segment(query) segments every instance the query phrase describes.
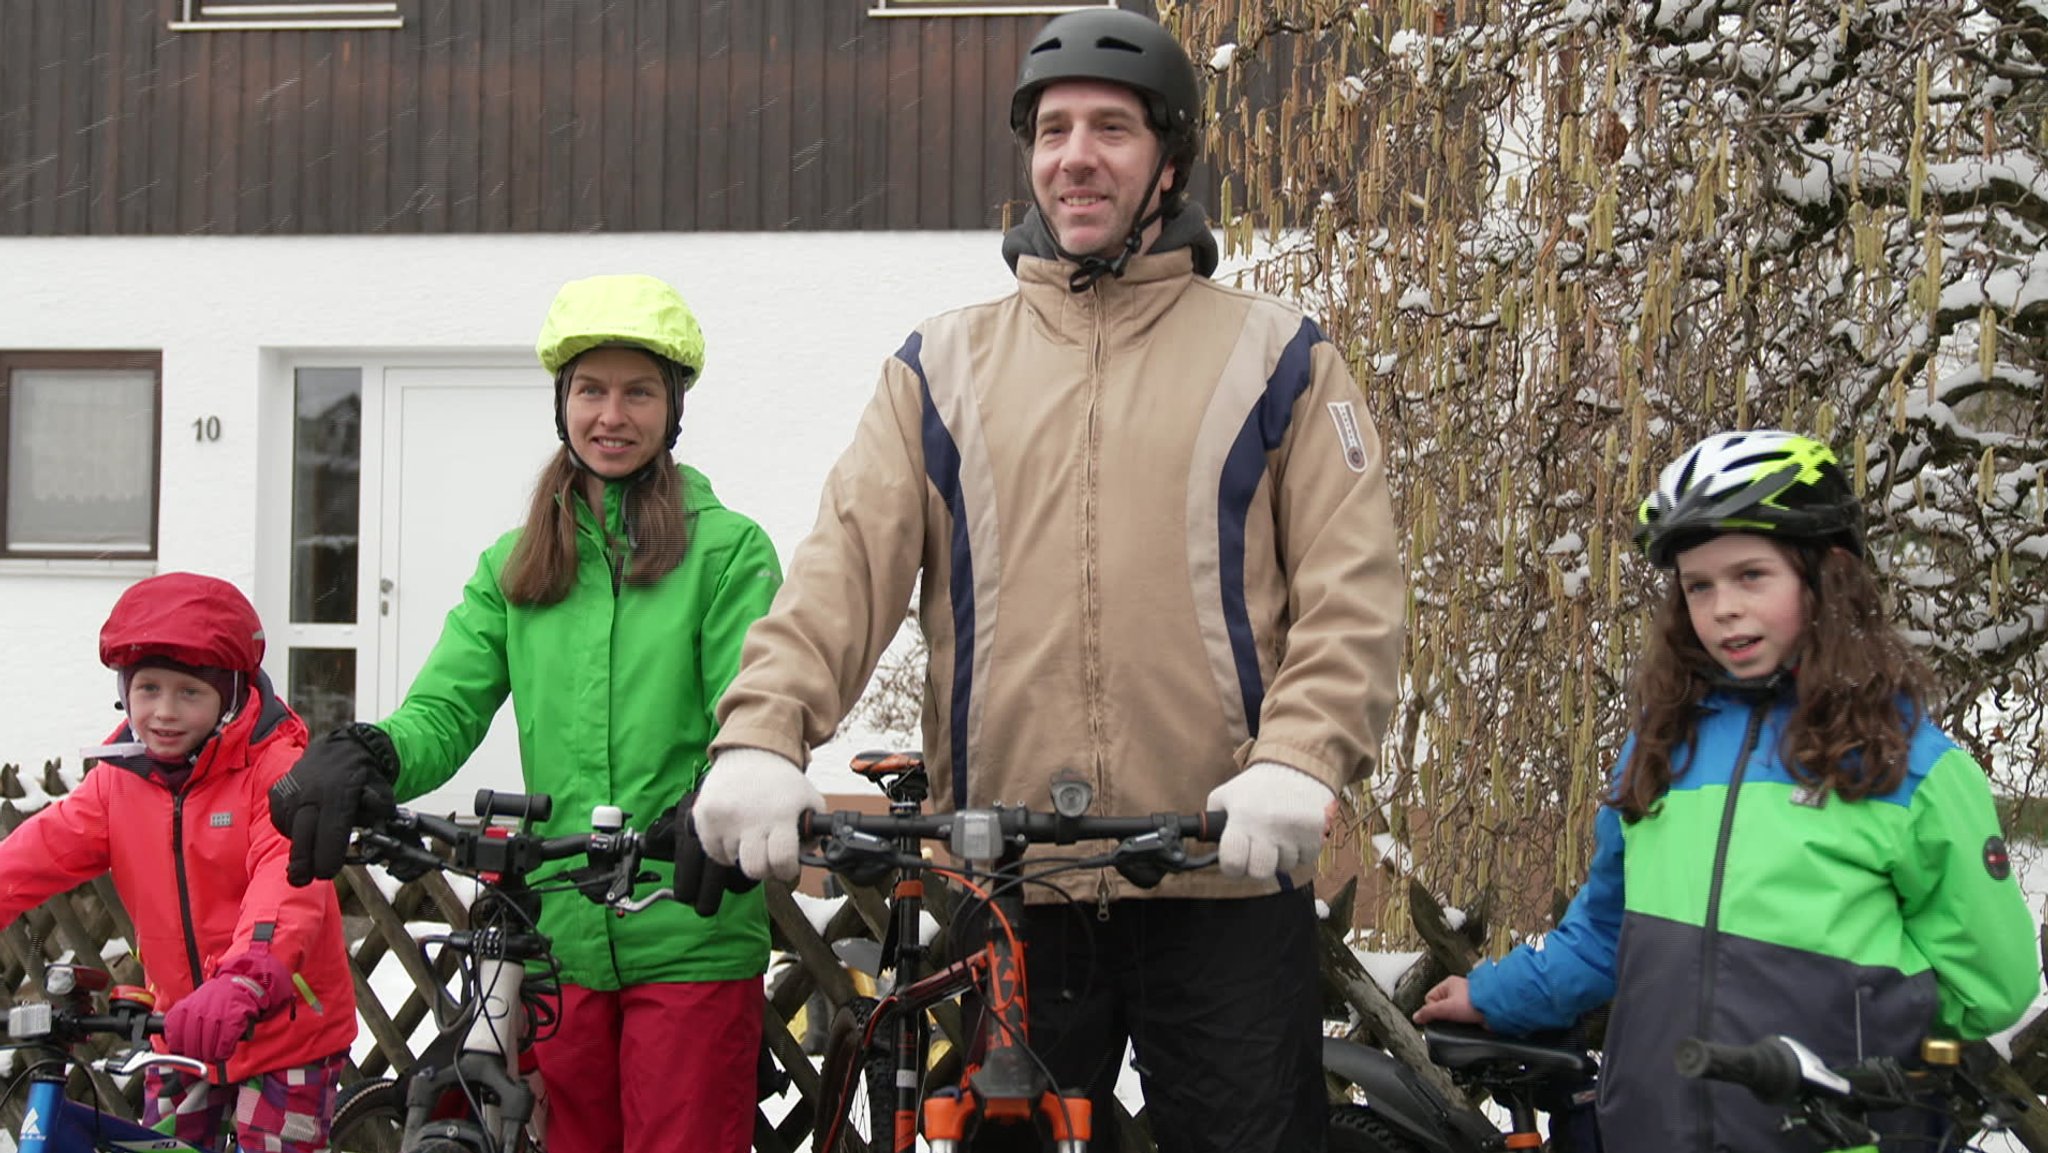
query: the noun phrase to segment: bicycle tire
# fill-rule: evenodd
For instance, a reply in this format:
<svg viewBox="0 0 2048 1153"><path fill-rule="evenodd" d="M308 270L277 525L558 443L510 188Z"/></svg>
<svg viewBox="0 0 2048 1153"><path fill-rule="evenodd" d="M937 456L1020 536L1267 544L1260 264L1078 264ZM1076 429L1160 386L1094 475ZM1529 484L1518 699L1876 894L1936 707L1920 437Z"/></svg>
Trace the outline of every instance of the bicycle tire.
<svg viewBox="0 0 2048 1153"><path fill-rule="evenodd" d="M1367 1108L1356 1104L1331 1105L1326 1148L1329 1153L1422 1153L1421 1147L1397 1134Z"/></svg>
<svg viewBox="0 0 2048 1153"><path fill-rule="evenodd" d="M841 1131L837 1144L827 1153L891 1153L894 1104L894 1057L888 1049L875 1045L863 1050L860 1043L877 1002L871 998L855 997L836 1012L826 1038L821 1065L821 1106L814 1129L820 1138L836 1120Z"/></svg>
<svg viewBox="0 0 2048 1153"><path fill-rule="evenodd" d="M382 1079L359 1082L340 1091L330 1128L329 1147L331 1153L401 1153L404 1119L404 1102L396 1082Z"/></svg>

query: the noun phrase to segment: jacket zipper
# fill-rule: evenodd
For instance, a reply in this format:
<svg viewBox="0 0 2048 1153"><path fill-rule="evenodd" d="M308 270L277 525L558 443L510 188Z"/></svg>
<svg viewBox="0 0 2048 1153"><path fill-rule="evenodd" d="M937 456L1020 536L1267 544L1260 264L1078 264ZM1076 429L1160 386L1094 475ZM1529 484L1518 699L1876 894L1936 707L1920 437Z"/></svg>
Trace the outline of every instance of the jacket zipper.
<svg viewBox="0 0 2048 1153"><path fill-rule="evenodd" d="M191 988L196 990L203 980L201 957L194 932L192 906L184 852L183 820L182 814L186 791L182 787L173 794L173 862L181 915L181 922L191 974Z"/></svg>
<svg viewBox="0 0 2048 1153"><path fill-rule="evenodd" d="M1093 323L1086 428L1083 508L1082 513L1084 588L1084 661L1087 716L1097 798L1107 799L1105 768L1102 755L1103 727L1100 709L1101 685L1096 523L1103 351L1104 301L1099 283L1087 291ZM1108 868L1098 870L1098 918L1107 921L1111 881Z"/></svg>
<svg viewBox="0 0 2048 1153"><path fill-rule="evenodd" d="M1771 702L1765 699L1752 707L1728 787L1713 862L1708 903L1703 925L1701 990L1697 1036L1712 1041L1712 1017L1714 998L1719 906L1739 792L1744 780L1748 761L1753 751ZM1701 1080L1696 1089L1700 1121L1701 1151L1713 1149L1713 1124L1709 1104L1708 1082Z"/></svg>

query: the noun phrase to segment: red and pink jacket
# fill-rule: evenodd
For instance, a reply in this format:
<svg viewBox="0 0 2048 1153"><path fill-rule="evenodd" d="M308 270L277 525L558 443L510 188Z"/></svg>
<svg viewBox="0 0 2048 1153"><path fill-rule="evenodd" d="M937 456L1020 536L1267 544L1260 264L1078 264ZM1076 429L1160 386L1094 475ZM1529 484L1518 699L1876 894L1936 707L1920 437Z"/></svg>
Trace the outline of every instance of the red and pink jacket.
<svg viewBox="0 0 2048 1153"><path fill-rule="evenodd" d="M348 1048L357 1033L356 1004L337 899L330 882L295 889L285 881L289 841L276 832L267 816L267 790L296 762L307 741L307 728L258 673L239 714L204 746L186 783L175 791L140 758L103 761L72 793L46 806L0 842L0 926L47 899L108 871L136 927L138 954L160 1013L216 972L223 961L254 949L268 949L294 977L290 996L268 1012L226 1065L228 1082L320 1060ZM111 740L132 740L125 724Z"/></svg>

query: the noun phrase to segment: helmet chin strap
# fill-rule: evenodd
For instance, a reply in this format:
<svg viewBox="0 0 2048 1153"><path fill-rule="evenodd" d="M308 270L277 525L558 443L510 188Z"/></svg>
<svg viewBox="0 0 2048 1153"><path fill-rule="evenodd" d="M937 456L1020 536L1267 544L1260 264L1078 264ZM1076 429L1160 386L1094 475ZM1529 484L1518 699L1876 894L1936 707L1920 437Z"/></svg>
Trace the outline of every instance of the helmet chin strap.
<svg viewBox="0 0 2048 1153"><path fill-rule="evenodd" d="M1139 253L1145 230L1165 215L1165 201L1162 195L1158 207L1140 215L1135 221L1115 258L1106 259L1098 254L1076 255L1066 249L1057 235L1053 237L1055 250L1064 258L1072 261L1078 266L1069 279L1070 292L1077 293L1084 292L1105 276L1121 278L1130 259ZM1146 187L1148 191L1141 207L1151 204L1168 161L1167 151L1163 148Z"/></svg>
<svg viewBox="0 0 2048 1153"><path fill-rule="evenodd" d="M626 476L617 478L606 477L598 473L588 465L568 442L564 440L563 447L573 465L581 472L595 477L608 483L618 483L629 487L653 475L655 470L670 460L668 450L654 454L647 463Z"/></svg>
<svg viewBox="0 0 2048 1153"><path fill-rule="evenodd" d="M1797 669L1793 666L1784 666L1754 677L1740 677L1728 672L1717 663L1708 679L1713 686L1748 698L1771 697L1796 684Z"/></svg>

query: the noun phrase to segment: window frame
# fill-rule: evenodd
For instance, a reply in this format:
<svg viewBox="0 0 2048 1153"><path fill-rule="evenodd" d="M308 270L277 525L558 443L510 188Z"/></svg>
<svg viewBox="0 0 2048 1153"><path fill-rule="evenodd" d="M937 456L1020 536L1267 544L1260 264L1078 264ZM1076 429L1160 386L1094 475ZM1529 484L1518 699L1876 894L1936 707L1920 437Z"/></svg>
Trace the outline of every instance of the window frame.
<svg viewBox="0 0 2048 1153"><path fill-rule="evenodd" d="M159 557L163 450L163 378L161 350L0 350L0 561L155 561ZM144 549L16 549L10 546L7 523L12 434L13 375L19 370L149 371L153 378L148 536Z"/></svg>

